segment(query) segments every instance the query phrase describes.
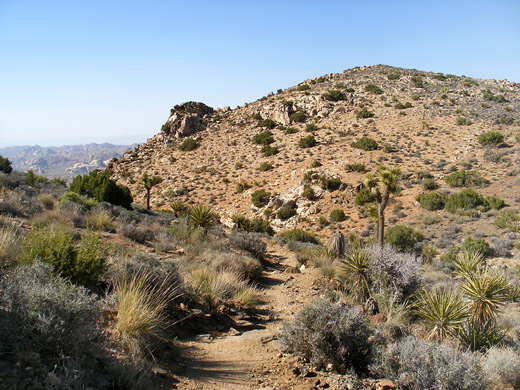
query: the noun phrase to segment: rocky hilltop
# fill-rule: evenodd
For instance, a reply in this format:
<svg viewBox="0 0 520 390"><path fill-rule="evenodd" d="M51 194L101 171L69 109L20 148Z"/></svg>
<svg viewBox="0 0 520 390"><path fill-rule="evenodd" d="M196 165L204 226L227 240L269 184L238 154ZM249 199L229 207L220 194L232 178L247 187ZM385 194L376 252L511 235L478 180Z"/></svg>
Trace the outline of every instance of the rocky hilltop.
<svg viewBox="0 0 520 390"><path fill-rule="evenodd" d="M0 155L10 159L15 170L22 171L26 171L32 168L37 174L52 177L60 177L66 179L73 177L79 174L84 174L95 169L104 169L108 160L119 156L136 145L116 145L108 143L99 144L95 143L84 145L73 145L57 147L25 146L19 146L0 148Z"/></svg>
<svg viewBox="0 0 520 390"><path fill-rule="evenodd" d="M277 231L298 227L327 234L327 218L334 209L343 209L347 219L331 227L357 231L367 235L374 231L374 223L353 201L367 171L373 173L379 164L400 167L403 173L402 190L389 208L390 223L417 225L429 239L440 239L440 234L460 218L443 211L428 212L419 206L415 197L424 191L421 181L426 174L445 193L456 191L444 182L443 178L454 170L473 170L479 172L486 183L478 191L484 196L497 195L509 205L517 207L520 166L518 140L520 112L520 85L513 82L480 79L377 65L357 68L304 81L291 88L277 91L252 103L234 108L213 109L201 103L188 102L174 107L160 133L108 164L119 182L130 187L137 202L145 204L145 192L140 179L144 172L162 177L164 181L152 190L152 204L154 208L170 209L172 202L208 204L219 213L223 222L230 225L233 214L266 218ZM506 141L499 148L486 148L479 143L479 136L486 131L499 131ZM262 188L271 196L264 207L254 207L251 194ZM495 230L482 219L473 219L468 222L468 230L483 230L492 235ZM363 137L367 137L377 142L373 150L362 150L354 144ZM297 212L289 218L280 220L276 210L287 205ZM195 141L195 149L187 151L178 149L188 136Z"/></svg>

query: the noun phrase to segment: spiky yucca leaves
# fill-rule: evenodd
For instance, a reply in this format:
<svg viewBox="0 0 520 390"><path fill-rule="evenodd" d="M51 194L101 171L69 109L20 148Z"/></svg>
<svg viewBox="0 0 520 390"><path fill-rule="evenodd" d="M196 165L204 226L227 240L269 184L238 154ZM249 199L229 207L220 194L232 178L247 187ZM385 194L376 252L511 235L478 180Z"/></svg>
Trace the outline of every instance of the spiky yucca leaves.
<svg viewBox="0 0 520 390"><path fill-rule="evenodd" d="M142 272L137 272L132 276L125 276L114 282L114 289L117 296L117 313L113 325L115 335L120 341L122 345L133 353L138 353L146 349L151 338L158 336L160 332L166 325L166 318L165 311L169 303L180 295L176 286L167 286L165 281L161 284L155 285L149 273L146 270Z"/></svg>
<svg viewBox="0 0 520 390"><path fill-rule="evenodd" d="M370 294L368 275L369 269L370 255L364 250L356 250L347 255L342 259L340 259L342 269L349 277L348 283L352 283L353 291L356 291L359 299L363 300L367 298Z"/></svg>
<svg viewBox="0 0 520 390"><path fill-rule="evenodd" d="M506 329L500 329L494 320L490 320L486 322L482 323L470 319L467 321L458 329L457 334L462 344L473 351L480 351L488 349L493 346L498 344L505 338L507 331Z"/></svg>
<svg viewBox="0 0 520 390"><path fill-rule="evenodd" d="M468 316L467 310L467 306L463 301L461 295L451 291L445 291L437 290L432 292L424 291L419 294L415 309L417 315L426 321L431 328L428 339L443 340L447 337L455 335L465 320Z"/></svg>
<svg viewBox="0 0 520 390"><path fill-rule="evenodd" d="M481 270L486 266L484 256L481 252L468 250L464 250L461 255L457 256L452 262L456 269L456 274L461 277L470 276L477 272Z"/></svg>
<svg viewBox="0 0 520 390"><path fill-rule="evenodd" d="M510 300L516 298L516 290L506 278L502 275L489 271L487 269L476 271L470 274L462 274L463 282L460 288L466 297L471 301L469 309L473 320L482 324L494 319L501 305Z"/></svg>
<svg viewBox="0 0 520 390"><path fill-rule="evenodd" d="M190 226L196 227L200 227L205 229L215 222L216 217L211 208L202 204L198 204L193 206L188 209L188 222Z"/></svg>

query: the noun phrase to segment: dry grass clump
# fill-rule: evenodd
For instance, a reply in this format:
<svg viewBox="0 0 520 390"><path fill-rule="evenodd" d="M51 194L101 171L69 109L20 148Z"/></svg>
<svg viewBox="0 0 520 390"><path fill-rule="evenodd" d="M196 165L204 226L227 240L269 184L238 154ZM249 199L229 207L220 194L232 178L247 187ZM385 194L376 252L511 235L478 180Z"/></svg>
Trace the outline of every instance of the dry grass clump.
<svg viewBox="0 0 520 390"><path fill-rule="evenodd" d="M249 256L237 254L232 252L209 249L207 249L202 252L201 256L211 263L212 268L218 272L221 271L230 271L238 274L244 279L254 279L259 277L263 271L259 260Z"/></svg>
<svg viewBox="0 0 520 390"><path fill-rule="evenodd" d="M187 285L191 290L191 294L211 307L223 302L235 301L245 306L255 306L259 302L257 293L255 288L247 284L239 273L231 271L215 271L205 268L199 268L191 271L188 276Z"/></svg>
<svg viewBox="0 0 520 390"><path fill-rule="evenodd" d="M151 339L158 336L162 330L166 325L166 319L165 310L170 302L178 296L178 288L174 285L169 287L163 284L155 285L152 283L150 274L146 272L136 273L129 277L124 277L114 282L114 291L117 301L117 313L113 325L114 332L118 340L129 350L133 353L140 352L147 348Z"/></svg>
<svg viewBox="0 0 520 390"><path fill-rule="evenodd" d="M90 225L97 230L108 230L112 228L113 222L113 218L109 211L100 208L96 208L92 210L87 218L87 224Z"/></svg>
<svg viewBox="0 0 520 390"><path fill-rule="evenodd" d="M485 373L492 383L492 389L496 390L500 389L511 388L517 389L520 388L520 357L519 352L509 347L491 347L482 358L482 366Z"/></svg>
<svg viewBox="0 0 520 390"><path fill-rule="evenodd" d="M15 262L18 246L18 238L19 226L21 225L14 220L10 218L4 219L0 225L0 271L8 267L12 266Z"/></svg>

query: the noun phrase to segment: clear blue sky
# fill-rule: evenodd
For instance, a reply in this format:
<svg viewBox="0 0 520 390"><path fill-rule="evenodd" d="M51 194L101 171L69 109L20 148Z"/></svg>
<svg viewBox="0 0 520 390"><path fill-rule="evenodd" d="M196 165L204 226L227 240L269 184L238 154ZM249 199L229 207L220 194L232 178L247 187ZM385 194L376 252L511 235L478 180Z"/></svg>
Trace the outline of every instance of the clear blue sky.
<svg viewBox="0 0 520 390"><path fill-rule="evenodd" d="M283 1L260 0L226 1L105 1L87 0L49 1L0 0L0 146L31 144L49 145L126 140L142 141L158 132L174 104L190 100L201 101L214 107L243 105L280 88L287 88L305 79L364 65L382 64L484 78L506 79L520 83L520 0L466 1L387 0L375 1Z"/></svg>

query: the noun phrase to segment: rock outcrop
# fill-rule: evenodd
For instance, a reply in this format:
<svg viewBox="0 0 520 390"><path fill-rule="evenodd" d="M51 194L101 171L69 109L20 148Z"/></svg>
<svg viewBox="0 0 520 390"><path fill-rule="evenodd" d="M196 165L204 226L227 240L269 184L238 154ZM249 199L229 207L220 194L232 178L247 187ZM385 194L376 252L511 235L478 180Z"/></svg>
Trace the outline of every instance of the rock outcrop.
<svg viewBox="0 0 520 390"><path fill-rule="evenodd" d="M169 135L179 138L189 136L205 129L206 127L206 118L215 112L213 108L199 102L186 102L175 106L171 111L167 124L169 127Z"/></svg>

